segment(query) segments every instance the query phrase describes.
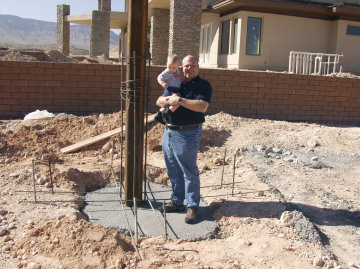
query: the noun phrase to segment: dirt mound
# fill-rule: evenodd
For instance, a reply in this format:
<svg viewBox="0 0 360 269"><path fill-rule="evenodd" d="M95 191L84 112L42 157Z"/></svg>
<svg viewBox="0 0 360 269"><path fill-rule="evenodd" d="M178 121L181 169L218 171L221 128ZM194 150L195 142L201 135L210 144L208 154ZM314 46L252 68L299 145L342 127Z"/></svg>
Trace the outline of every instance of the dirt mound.
<svg viewBox="0 0 360 269"><path fill-rule="evenodd" d="M0 54L0 61L18 61L29 62L38 61L38 57L37 59L36 57L24 54L17 50L10 50L6 51L1 51Z"/></svg>
<svg viewBox="0 0 360 269"><path fill-rule="evenodd" d="M115 113L111 114L102 114L83 117L79 117L61 114L55 117L35 120L17 120L8 125L0 125L1 132L0 139L8 145L2 152L6 158L7 162L24 160L28 158L34 158L40 160L48 159L57 162L61 157L60 149L67 146L116 128L119 126L119 121L120 113ZM105 142L102 141L97 144L83 150L85 156L87 150L100 150L94 153L100 155L105 153L101 148Z"/></svg>
<svg viewBox="0 0 360 269"><path fill-rule="evenodd" d="M72 63L78 62L78 61L72 58L67 56L56 50L49 50L51 51L47 51L45 55L45 61L54 62L74 62Z"/></svg>
<svg viewBox="0 0 360 269"><path fill-rule="evenodd" d="M36 50L34 51L30 50L12 49L0 51L0 61L17 61L32 62L36 61L53 62L81 63L84 64L119 64L118 56L114 58L110 58L103 56L91 57L87 55L83 56L77 55L67 56L60 52L56 50L50 50L46 51Z"/></svg>
<svg viewBox="0 0 360 269"><path fill-rule="evenodd" d="M111 230L88 222L82 219L78 219L74 217L63 217L58 220L48 222L40 227L33 229L16 244L15 251L15 256L18 262L21 267L41 268L51 269L52 268L70 268L124 268L128 263L133 254L134 250L128 238L119 235L117 231Z"/></svg>

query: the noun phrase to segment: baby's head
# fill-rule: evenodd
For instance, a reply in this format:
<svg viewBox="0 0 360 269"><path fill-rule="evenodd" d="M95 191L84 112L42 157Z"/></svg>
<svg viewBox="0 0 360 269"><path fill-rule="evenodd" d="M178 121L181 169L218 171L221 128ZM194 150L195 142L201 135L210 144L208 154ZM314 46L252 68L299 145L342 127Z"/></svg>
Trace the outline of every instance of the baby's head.
<svg viewBox="0 0 360 269"><path fill-rule="evenodd" d="M170 54L167 58L167 68L169 72L174 73L178 70L180 64L180 60L178 56L175 54Z"/></svg>

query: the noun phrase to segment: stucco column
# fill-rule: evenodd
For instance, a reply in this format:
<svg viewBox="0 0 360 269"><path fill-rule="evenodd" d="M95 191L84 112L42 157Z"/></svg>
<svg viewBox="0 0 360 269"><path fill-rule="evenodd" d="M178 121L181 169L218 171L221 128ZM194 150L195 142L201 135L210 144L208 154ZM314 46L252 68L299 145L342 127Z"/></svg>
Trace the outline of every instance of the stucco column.
<svg viewBox="0 0 360 269"><path fill-rule="evenodd" d="M57 43L58 51L66 55L69 55L70 49L70 23L65 21L65 17L70 14L70 6L68 5L57 5Z"/></svg>
<svg viewBox="0 0 360 269"><path fill-rule="evenodd" d="M202 1L186 0L170 0L170 26L169 49L169 53L175 53L181 58L189 54L199 58L200 33L201 29L201 11Z"/></svg>
<svg viewBox="0 0 360 269"><path fill-rule="evenodd" d="M120 38L119 51L119 56L127 57L127 28L125 27L126 28L122 28L121 31L119 38Z"/></svg>
<svg viewBox="0 0 360 269"><path fill-rule="evenodd" d="M98 0L98 10L101 11L111 11L111 0Z"/></svg>
<svg viewBox="0 0 360 269"><path fill-rule="evenodd" d="M168 53L169 43L169 29L170 11L167 9L152 9L151 19L150 38L150 51L152 59L152 64L157 65L165 65Z"/></svg>
<svg viewBox="0 0 360 269"><path fill-rule="evenodd" d="M96 56L105 55L107 58L109 55L109 51L110 29L110 12L93 10L92 13L92 24L91 28L90 49L90 56Z"/></svg>

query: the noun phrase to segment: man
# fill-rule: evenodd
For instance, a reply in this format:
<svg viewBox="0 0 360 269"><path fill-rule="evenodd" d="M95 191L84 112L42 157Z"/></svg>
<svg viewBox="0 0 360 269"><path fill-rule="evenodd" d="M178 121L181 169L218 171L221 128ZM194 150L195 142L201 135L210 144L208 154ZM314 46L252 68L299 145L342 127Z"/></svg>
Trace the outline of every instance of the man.
<svg viewBox="0 0 360 269"><path fill-rule="evenodd" d="M180 107L175 111L168 114L168 123L165 127L162 143L162 148L169 178L172 185L172 194L171 201L159 209L161 211L171 212L176 211L183 211L185 208L183 203L186 199L186 210L185 223L193 223L197 222L199 215L198 209L200 201L200 181L198 168L196 163L198 151L202 134L202 129L201 125L205 120L204 114L207 110L211 99L212 87L208 81L199 77L199 67L197 59L193 56L189 55L182 60L182 69L184 77L180 90L180 96L174 94L170 96L160 96L155 104L161 107L180 105Z"/></svg>

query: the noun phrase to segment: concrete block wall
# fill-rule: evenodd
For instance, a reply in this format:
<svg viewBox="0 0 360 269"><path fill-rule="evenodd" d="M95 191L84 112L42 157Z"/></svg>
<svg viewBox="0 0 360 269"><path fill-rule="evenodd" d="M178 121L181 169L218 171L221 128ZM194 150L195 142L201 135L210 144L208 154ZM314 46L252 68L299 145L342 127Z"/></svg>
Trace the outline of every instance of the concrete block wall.
<svg viewBox="0 0 360 269"><path fill-rule="evenodd" d="M201 71L203 77L211 81L214 89L213 100L209 110L210 113L215 113L221 111L236 115L247 117L264 118L278 120L315 122L331 122L355 124L360 124L360 79L288 74L265 72L207 69Z"/></svg>
<svg viewBox="0 0 360 269"><path fill-rule="evenodd" d="M238 116L294 121L317 122L329 122L360 125L360 79L317 76L295 75L267 72L207 69L202 69L199 74L210 81L213 87L213 96L209 109L209 113L216 113L222 111ZM22 118L28 113L38 109L56 113L62 112L75 114L108 113L119 111L121 107L120 95L121 69L119 65L30 62L10 62L0 61L0 118ZM152 66L150 72L150 91L148 99L148 112L154 112L158 110L155 104L156 99L163 91L156 81L157 75L163 70L165 66Z"/></svg>
<svg viewBox="0 0 360 269"><path fill-rule="evenodd" d="M93 112L104 113L119 111L120 105L120 69L118 65L101 65L61 63L29 62L4 62L0 61L0 118L22 118L27 114L38 109L56 113L88 114Z"/></svg>

